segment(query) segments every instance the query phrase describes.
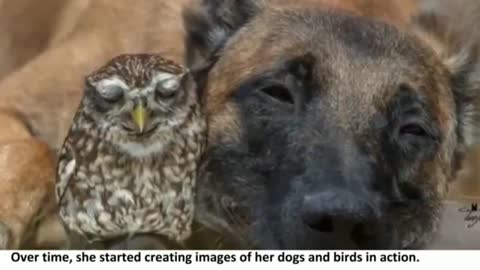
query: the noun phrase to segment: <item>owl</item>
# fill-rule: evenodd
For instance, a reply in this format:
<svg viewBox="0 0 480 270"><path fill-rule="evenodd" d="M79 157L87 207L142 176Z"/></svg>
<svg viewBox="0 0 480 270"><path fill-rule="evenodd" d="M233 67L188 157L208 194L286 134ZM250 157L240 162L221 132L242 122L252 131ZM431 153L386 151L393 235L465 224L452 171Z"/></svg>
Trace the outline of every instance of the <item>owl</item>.
<svg viewBox="0 0 480 270"><path fill-rule="evenodd" d="M194 205L196 180L198 176L206 143L206 123L195 82L186 68L159 55L145 54L124 54L116 57L102 67L86 77L84 94L60 152L57 165L56 196L59 206L59 215L68 233L81 237L89 243L142 234L152 234L164 236L173 241L181 242L189 238L195 209Z"/></svg>

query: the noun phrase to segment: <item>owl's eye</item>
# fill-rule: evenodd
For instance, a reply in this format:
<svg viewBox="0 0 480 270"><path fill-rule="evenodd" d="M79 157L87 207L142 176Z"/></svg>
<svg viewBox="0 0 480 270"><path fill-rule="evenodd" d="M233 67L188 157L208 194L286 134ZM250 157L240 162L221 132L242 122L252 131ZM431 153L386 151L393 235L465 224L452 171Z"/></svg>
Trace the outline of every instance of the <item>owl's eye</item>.
<svg viewBox="0 0 480 270"><path fill-rule="evenodd" d="M122 87L118 86L111 85L113 86L107 86L100 89L98 91L102 97L104 99L109 102L116 102L120 100L123 96L124 92Z"/></svg>
<svg viewBox="0 0 480 270"><path fill-rule="evenodd" d="M163 99L170 99L175 97L180 87L180 83L177 78L172 78L159 82L157 85L156 90L156 94L158 98Z"/></svg>

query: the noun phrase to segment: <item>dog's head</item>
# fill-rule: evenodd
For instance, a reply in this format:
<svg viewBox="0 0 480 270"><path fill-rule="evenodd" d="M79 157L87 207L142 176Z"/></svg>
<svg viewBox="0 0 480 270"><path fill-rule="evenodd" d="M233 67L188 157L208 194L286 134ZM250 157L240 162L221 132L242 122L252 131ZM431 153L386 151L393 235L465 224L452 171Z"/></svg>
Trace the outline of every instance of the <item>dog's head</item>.
<svg viewBox="0 0 480 270"><path fill-rule="evenodd" d="M478 69L475 49L471 47L453 47L443 41L445 28L441 29L435 16L420 16L410 34L378 21L308 5L284 6L267 4L263 1L206 0L199 6L184 13L188 36L188 64L196 71L205 91L210 129L210 142L208 174L199 199L208 212L205 222L215 223L246 237L259 248L313 249L322 248L417 248L425 244L436 229L448 183L455 177L465 147L471 143L475 129L471 112L478 86L474 76Z"/></svg>

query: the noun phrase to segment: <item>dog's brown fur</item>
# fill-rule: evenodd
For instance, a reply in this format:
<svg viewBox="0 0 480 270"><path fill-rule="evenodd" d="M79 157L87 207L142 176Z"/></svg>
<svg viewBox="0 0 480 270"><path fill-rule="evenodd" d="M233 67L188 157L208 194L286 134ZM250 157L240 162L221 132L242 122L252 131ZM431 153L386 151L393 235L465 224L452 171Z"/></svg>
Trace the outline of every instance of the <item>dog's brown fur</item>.
<svg viewBox="0 0 480 270"><path fill-rule="evenodd" d="M416 10L418 0L390 0L386 1L376 0L305 0L299 3L294 1L284 0L269 0L280 4L285 7L287 6L298 7L301 5L310 5L317 9L319 5L324 5L325 7L330 8L347 11L357 15L364 16L383 21L398 26L396 27L404 28L404 26L408 25L410 19L412 15Z"/></svg>
<svg viewBox="0 0 480 270"><path fill-rule="evenodd" d="M416 33L420 36L443 57L451 57L455 52L463 49L463 53L457 58L452 57L449 63L454 69L458 61L462 61L462 58L469 58L474 61L478 61L478 56L480 53L480 31L476 23L480 20L480 3L475 0L461 0L457 1L439 0L424 0L420 6L422 13L426 14L423 20L429 27L433 31L427 32L421 30ZM460 200L478 201L480 197L480 182L478 178L480 174L478 167L480 160L479 134L475 133L472 139L474 146L467 150L467 158L462 167L463 168L457 180L451 187L450 198ZM479 122L479 114L475 113L472 117L474 122ZM439 14L437 21L427 14ZM446 22L454 22L452 25Z"/></svg>
<svg viewBox="0 0 480 270"><path fill-rule="evenodd" d="M75 0L66 1L60 0L37 1L31 0L1 1L0 18L5 31L0 38L0 54L2 61L0 68L0 76L8 74L0 83L0 182L1 203L0 220L10 228L10 240L6 248L19 248L34 231L36 222L44 213L53 199L52 192L53 176L51 172L55 164L52 155L60 145L82 94L81 84L84 75L114 56L124 53L159 53L180 62L183 55L183 27L181 21L181 10L190 0L173 1L127 0L118 1L98 0L93 1ZM53 226L51 220L39 224L48 224L39 229L42 235L33 239L27 247L33 247L44 244L59 245L50 239L62 240L58 235L59 231L58 226Z"/></svg>

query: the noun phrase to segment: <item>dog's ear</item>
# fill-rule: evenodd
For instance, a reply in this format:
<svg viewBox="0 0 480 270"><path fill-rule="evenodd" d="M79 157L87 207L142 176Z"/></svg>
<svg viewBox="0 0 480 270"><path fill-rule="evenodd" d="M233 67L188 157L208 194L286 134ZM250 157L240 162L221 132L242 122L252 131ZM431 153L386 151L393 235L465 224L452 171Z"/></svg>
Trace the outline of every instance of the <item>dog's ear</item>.
<svg viewBox="0 0 480 270"><path fill-rule="evenodd" d="M187 52L186 61L188 66L194 68L203 65L207 65L213 61L227 40L233 35L253 17L256 15L263 5L263 1L249 0L202 0L197 5L185 9L183 15L184 23L186 31L186 46Z"/></svg>
<svg viewBox="0 0 480 270"><path fill-rule="evenodd" d="M480 2L473 0L425 0L412 24L412 32L434 50L449 71L450 75L451 88L455 97L457 117L457 132L460 145L467 146L478 143L480 122L478 115L480 102L480 28L476 25L480 19Z"/></svg>

